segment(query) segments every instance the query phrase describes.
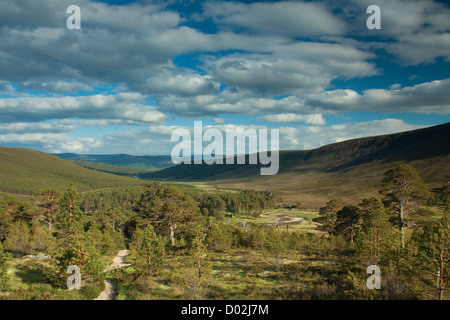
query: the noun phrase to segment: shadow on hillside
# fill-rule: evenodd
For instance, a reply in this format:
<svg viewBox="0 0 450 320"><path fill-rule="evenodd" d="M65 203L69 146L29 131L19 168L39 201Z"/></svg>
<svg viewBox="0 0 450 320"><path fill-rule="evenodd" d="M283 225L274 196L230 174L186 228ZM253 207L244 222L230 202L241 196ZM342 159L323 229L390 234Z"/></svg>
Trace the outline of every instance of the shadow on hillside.
<svg viewBox="0 0 450 320"><path fill-rule="evenodd" d="M31 265L18 265L20 266L16 266L16 275L22 282L26 284L30 284L47 283L48 281L45 273L41 266Z"/></svg>

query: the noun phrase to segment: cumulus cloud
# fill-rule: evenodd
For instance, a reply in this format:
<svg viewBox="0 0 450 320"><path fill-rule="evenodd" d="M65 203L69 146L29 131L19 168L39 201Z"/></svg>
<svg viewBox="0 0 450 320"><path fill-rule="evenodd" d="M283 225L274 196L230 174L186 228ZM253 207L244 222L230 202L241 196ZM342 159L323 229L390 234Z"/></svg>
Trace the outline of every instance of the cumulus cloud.
<svg viewBox="0 0 450 320"><path fill-rule="evenodd" d="M155 108L144 104L146 96L136 93L120 93L113 95L104 95L100 94L88 96L80 96L74 97L70 96L58 97L16 97L0 99L0 121L5 122L26 121L30 122L70 118L95 119L118 119L136 121L146 123L160 123L167 120L166 116Z"/></svg>
<svg viewBox="0 0 450 320"><path fill-rule="evenodd" d="M26 82L19 83L19 87L23 89L30 89L34 90L51 92L60 93L72 93L80 91L92 91L93 89L92 87L84 83L80 82L76 82L58 81L50 82L28 81L24 81Z"/></svg>
<svg viewBox="0 0 450 320"><path fill-rule="evenodd" d="M70 132L76 129L76 126L72 124L66 124L55 122L57 123L26 123L21 122L17 123L0 123L0 134L7 134L14 133L18 134L23 133L65 133Z"/></svg>
<svg viewBox="0 0 450 320"><path fill-rule="evenodd" d="M259 120L262 120L275 123L287 123L285 124L301 123L315 125L325 125L325 120L321 114L301 115L290 113L285 113L281 114L276 114L264 116L259 118Z"/></svg>
<svg viewBox="0 0 450 320"><path fill-rule="evenodd" d="M214 116L222 114L244 114L249 115L266 114L283 112L287 112L301 114L306 114L317 113L317 109L312 108L304 104L304 99L294 96L290 96L280 99L275 99L268 97L243 96L237 100L233 99L233 94L221 94L215 95L209 95L186 98L182 98L172 95L161 98L157 103L163 111L181 116L196 117ZM241 96L238 91L237 95Z"/></svg>
<svg viewBox="0 0 450 320"><path fill-rule="evenodd" d="M70 137L64 134L50 133L29 133L19 134L13 133L11 134L0 134L0 143L4 146L18 146L30 148L52 153L61 153L65 152L78 153L86 152L93 149L100 147L101 141L94 138L88 138Z"/></svg>
<svg viewBox="0 0 450 320"><path fill-rule="evenodd" d="M396 112L405 112L429 114L450 114L450 79L443 79L418 84L413 86L405 87L394 85L387 89L367 89L360 94L354 90L346 89L325 90L297 95L292 95L279 99L268 96L259 97L248 91L229 89L216 95L206 95L184 98L173 95L164 96L158 100L158 104L164 112L181 116L196 117L214 116L222 114L268 115L260 118L274 123L278 119L283 124L288 118L279 114L285 113L297 116L297 120L319 121L311 115L318 114L339 114L357 111Z"/></svg>
<svg viewBox="0 0 450 320"><path fill-rule="evenodd" d="M51 132L50 126L47 133L5 133L0 130L0 143L5 146L13 146L32 147L41 151L55 153L64 152L87 153L124 153L140 155L145 154L153 155L170 154L176 143L171 141L171 136L174 130L181 128L188 129L193 135L193 122L191 126L165 125L153 125L125 131L111 132L88 138L68 136L64 133ZM280 150L299 149L313 149L328 144L356 138L385 134L417 129L425 126L411 125L399 119L384 119L365 122L350 122L338 125L326 126L283 126L278 128L280 132L279 145ZM240 129L244 130L251 129L270 129L265 125L243 125L221 124L219 125L204 125L202 129L219 129L225 138L227 129Z"/></svg>
<svg viewBox="0 0 450 320"><path fill-rule="evenodd" d="M45 151L170 154L170 134L173 126L160 125L173 117L212 117L217 127L224 126L224 114L255 116L258 120L289 125L303 123L309 126L283 127L282 148L308 148L359 136L392 132L396 130L417 128L395 119L322 127L326 123L322 115L361 111L449 114L450 78L405 86L397 79L383 88L358 90L358 85L345 87L346 80L384 75L384 71L378 63L386 56L403 65L417 65L434 62L438 57L450 62L450 9L446 5L428 0L377 0L382 12L382 29L369 31L366 27L366 8L373 3L369 0L350 0L343 4L331 0L318 2L286 1L253 3L213 1L205 1L196 13L177 12L168 1L143 1L117 6L98 1L82 0L76 1L82 10L82 30L66 30L66 8L74 3L70 0L0 1L0 143L35 147ZM103 135L92 138L68 137L85 130L82 137L92 134L86 127L102 127ZM414 70L415 76L413 84L421 77L420 70ZM186 20L190 13L199 24Z"/></svg>
<svg viewBox="0 0 450 320"><path fill-rule="evenodd" d="M10 82L6 81L1 81L0 79L0 94L13 94L17 92Z"/></svg>
<svg viewBox="0 0 450 320"><path fill-rule="evenodd" d="M194 96L218 93L219 91L220 83L212 77L208 75L203 75L188 73L175 74L167 72L152 77L147 80L148 92L151 93L163 93L174 94L182 96Z"/></svg>
<svg viewBox="0 0 450 320"><path fill-rule="evenodd" d="M338 89L310 95L305 103L312 107L327 110L332 110L340 112L351 111L369 111L369 110L381 112L402 112L447 114L450 113L450 79L443 79L418 84L413 86L400 88L398 86L394 86L389 89L373 89L365 90L361 95L353 90L345 89Z"/></svg>
<svg viewBox="0 0 450 320"><path fill-rule="evenodd" d="M446 4L429 0L418 0L414 1L402 0L380 0L375 3L370 0L353 0L348 3L346 8L352 8L352 13L350 18L354 18L352 25L356 33L368 37L381 36L388 40L381 43L384 49L395 57L398 61L404 65L415 65L433 62L439 57L443 57L446 61L450 61L450 18L450 8ZM358 14L365 11L370 4L376 4L381 8L382 22L381 29L376 31L364 29L366 16Z"/></svg>
<svg viewBox="0 0 450 320"><path fill-rule="evenodd" d="M205 6L205 17L211 17L220 26L226 28L244 28L253 33L265 33L287 35L295 37L305 36L328 35L344 34L348 28L347 23L332 15L323 4L319 3L287 2L277 2L253 3L247 4L235 2L208 2Z"/></svg>
<svg viewBox="0 0 450 320"><path fill-rule="evenodd" d="M236 56L229 56L219 59L215 59L209 63L212 69L212 74L219 80L225 84L273 94L284 94L289 92L315 90L328 87L333 77L333 75L326 72L317 66L305 63L301 61L279 59L262 56L246 56L238 55Z"/></svg>

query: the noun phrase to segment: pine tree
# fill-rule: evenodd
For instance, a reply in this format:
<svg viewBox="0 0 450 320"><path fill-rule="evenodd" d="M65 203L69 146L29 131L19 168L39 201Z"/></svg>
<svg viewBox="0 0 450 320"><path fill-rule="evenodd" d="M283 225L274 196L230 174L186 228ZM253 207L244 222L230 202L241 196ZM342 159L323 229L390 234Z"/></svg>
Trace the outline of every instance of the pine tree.
<svg viewBox="0 0 450 320"><path fill-rule="evenodd" d="M361 219L361 213L359 207L351 205L347 205L340 210L336 213L335 233L342 235L348 239L353 242L357 231L360 225Z"/></svg>
<svg viewBox="0 0 450 320"><path fill-rule="evenodd" d="M403 164L385 172L385 176L383 180L382 179L383 189L379 192L384 195L386 202L390 204L397 214L398 218L399 229L401 233L401 247L405 248L405 229L407 226L407 218L409 214L414 209L417 202L427 199L430 195L430 193L417 172L412 166Z"/></svg>
<svg viewBox="0 0 450 320"><path fill-rule="evenodd" d="M60 204L59 199L61 196L61 191L54 189L48 189L42 190L37 192L38 199L37 202L37 206L42 210L40 214L39 219L43 221L47 224L49 230L51 230L56 218L56 214L59 210L59 206Z"/></svg>
<svg viewBox="0 0 450 320"><path fill-rule="evenodd" d="M67 191L65 192L60 200L60 206L59 211L56 216L56 224L57 236L63 246L70 246L74 243L81 237L81 233L83 229L83 225L82 222L85 217L84 212L80 209L79 205L79 195L76 190L72 183Z"/></svg>
<svg viewBox="0 0 450 320"><path fill-rule="evenodd" d="M9 250L16 254L27 254L31 253L30 248L30 231L28 226L25 222L21 221L13 222L8 229L7 238L5 242L5 249Z"/></svg>
<svg viewBox="0 0 450 320"><path fill-rule="evenodd" d="M77 240L71 244L71 246L60 249L59 253L54 260L55 273L52 280L57 284L63 286L66 284L67 274L67 270L69 266L74 265L79 267L82 275L82 280L85 280L89 278L96 280L100 280L102 268L98 260L99 256L97 251L93 245L87 239L83 239L84 241Z"/></svg>
<svg viewBox="0 0 450 320"><path fill-rule="evenodd" d="M7 289L8 285L8 273L7 273L9 265L8 266L8 261L11 256L10 254L4 251L2 243L0 241L0 291L5 290Z"/></svg>
<svg viewBox="0 0 450 320"><path fill-rule="evenodd" d="M51 252L54 248L54 239L51 234L47 228L41 225L37 221L32 225L30 241L31 245L31 249L36 253L42 253L47 252L45 253Z"/></svg>
<svg viewBox="0 0 450 320"><path fill-rule="evenodd" d="M432 286L436 293L436 297L441 300L445 298L443 297L450 287L450 214L445 214L443 218L439 221L431 224L424 228L422 236L420 237L419 244L418 260L421 267L420 274L426 283Z"/></svg>
<svg viewBox="0 0 450 320"><path fill-rule="evenodd" d="M319 229L327 232L331 234L335 232L336 221L337 217L337 212L342 209L345 205L344 201L340 199L331 199L325 206L320 208L319 213L319 217L313 219L313 221L319 223Z"/></svg>
<svg viewBox="0 0 450 320"><path fill-rule="evenodd" d="M198 278L201 278L211 270L212 266L207 248L205 244L205 235L202 227L198 225L196 232L192 245L191 250L191 261L195 269L197 270Z"/></svg>
<svg viewBox="0 0 450 320"><path fill-rule="evenodd" d="M161 237L156 234L152 225L148 224L141 234L142 236L141 245L139 249L139 255L145 262L148 271L154 272L160 269L163 262L165 251L164 241Z"/></svg>
<svg viewBox="0 0 450 320"><path fill-rule="evenodd" d="M164 187L158 181L150 184L146 187L146 191L142 195L141 200L136 203L133 210L138 214L136 223L138 227L147 225L150 222L158 234L168 234L172 245L175 246L175 234L182 230L187 230L202 217L198 207L194 200L189 196L185 194L179 189L175 187Z"/></svg>
<svg viewBox="0 0 450 320"><path fill-rule="evenodd" d="M357 238L356 244L358 257L362 265L366 268L371 265L383 266L385 270L390 268L393 261L397 266L400 261L396 261L399 241L399 236L390 222L381 199L377 198L371 198L363 200L360 206L363 218L362 229Z"/></svg>
<svg viewBox="0 0 450 320"><path fill-rule="evenodd" d="M231 247L233 239L231 232L229 230L228 226L222 223L217 222L213 222L209 228L207 232L206 242L209 248L210 249L216 251L225 251Z"/></svg>

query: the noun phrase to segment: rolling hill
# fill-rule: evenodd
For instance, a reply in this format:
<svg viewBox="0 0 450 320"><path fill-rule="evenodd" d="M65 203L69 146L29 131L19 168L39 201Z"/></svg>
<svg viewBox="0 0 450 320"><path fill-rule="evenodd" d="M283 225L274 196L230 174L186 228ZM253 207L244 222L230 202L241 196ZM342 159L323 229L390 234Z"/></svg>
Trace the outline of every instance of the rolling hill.
<svg viewBox="0 0 450 320"><path fill-rule="evenodd" d="M280 168L278 174L273 176L260 176L260 165L209 165L205 164L193 165L182 164L155 172L141 174L140 178L173 181L201 181L206 184L217 185L227 188L249 188L267 190L282 191L285 200L294 202L299 201L306 207L316 209L332 198L341 197L350 202L356 202L367 196L377 195L380 187L380 182L385 171L401 163L408 163L415 167L430 188L440 187L450 179L450 122L442 125L407 132L356 139L328 145L313 150L291 151L280 151Z"/></svg>
<svg viewBox="0 0 450 320"><path fill-rule="evenodd" d="M56 156L28 149L0 147L0 192L19 194L26 195L30 195L39 190L49 188L53 188L64 190L68 188L72 181L79 191L85 191L98 189L108 187L116 187L142 185L146 182L135 179L87 169Z"/></svg>
<svg viewBox="0 0 450 320"><path fill-rule="evenodd" d="M140 156L124 154L96 155L90 154L82 155L71 153L54 154L64 160L82 161L96 163L100 163L104 164L118 167L122 167L144 171L148 171L157 170L168 167L173 166L170 156Z"/></svg>
<svg viewBox="0 0 450 320"><path fill-rule="evenodd" d="M86 161L74 160L67 160L77 165L81 166L85 168L103 172L119 175L133 177L138 173L142 173L142 170L135 169L126 167L116 166L111 165L102 163Z"/></svg>

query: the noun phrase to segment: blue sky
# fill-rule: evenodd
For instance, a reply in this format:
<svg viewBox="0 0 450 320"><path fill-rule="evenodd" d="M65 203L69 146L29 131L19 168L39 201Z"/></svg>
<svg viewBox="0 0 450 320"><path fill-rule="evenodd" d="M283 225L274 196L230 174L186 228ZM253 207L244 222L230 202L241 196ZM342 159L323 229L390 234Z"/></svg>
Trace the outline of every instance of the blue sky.
<svg viewBox="0 0 450 320"><path fill-rule="evenodd" d="M175 128L191 128L195 120L202 120L205 127L222 129L233 128L278 128L280 132L280 149L308 149L353 138L398 132L450 122L450 6L443 1L422 0L278 1L160 1L19 0L0 2L0 146L25 147L47 152L157 154L169 154L175 144L169 140ZM66 7L76 4L81 9L81 30L68 30ZM373 3L381 8L381 29L368 30L366 8Z"/></svg>

